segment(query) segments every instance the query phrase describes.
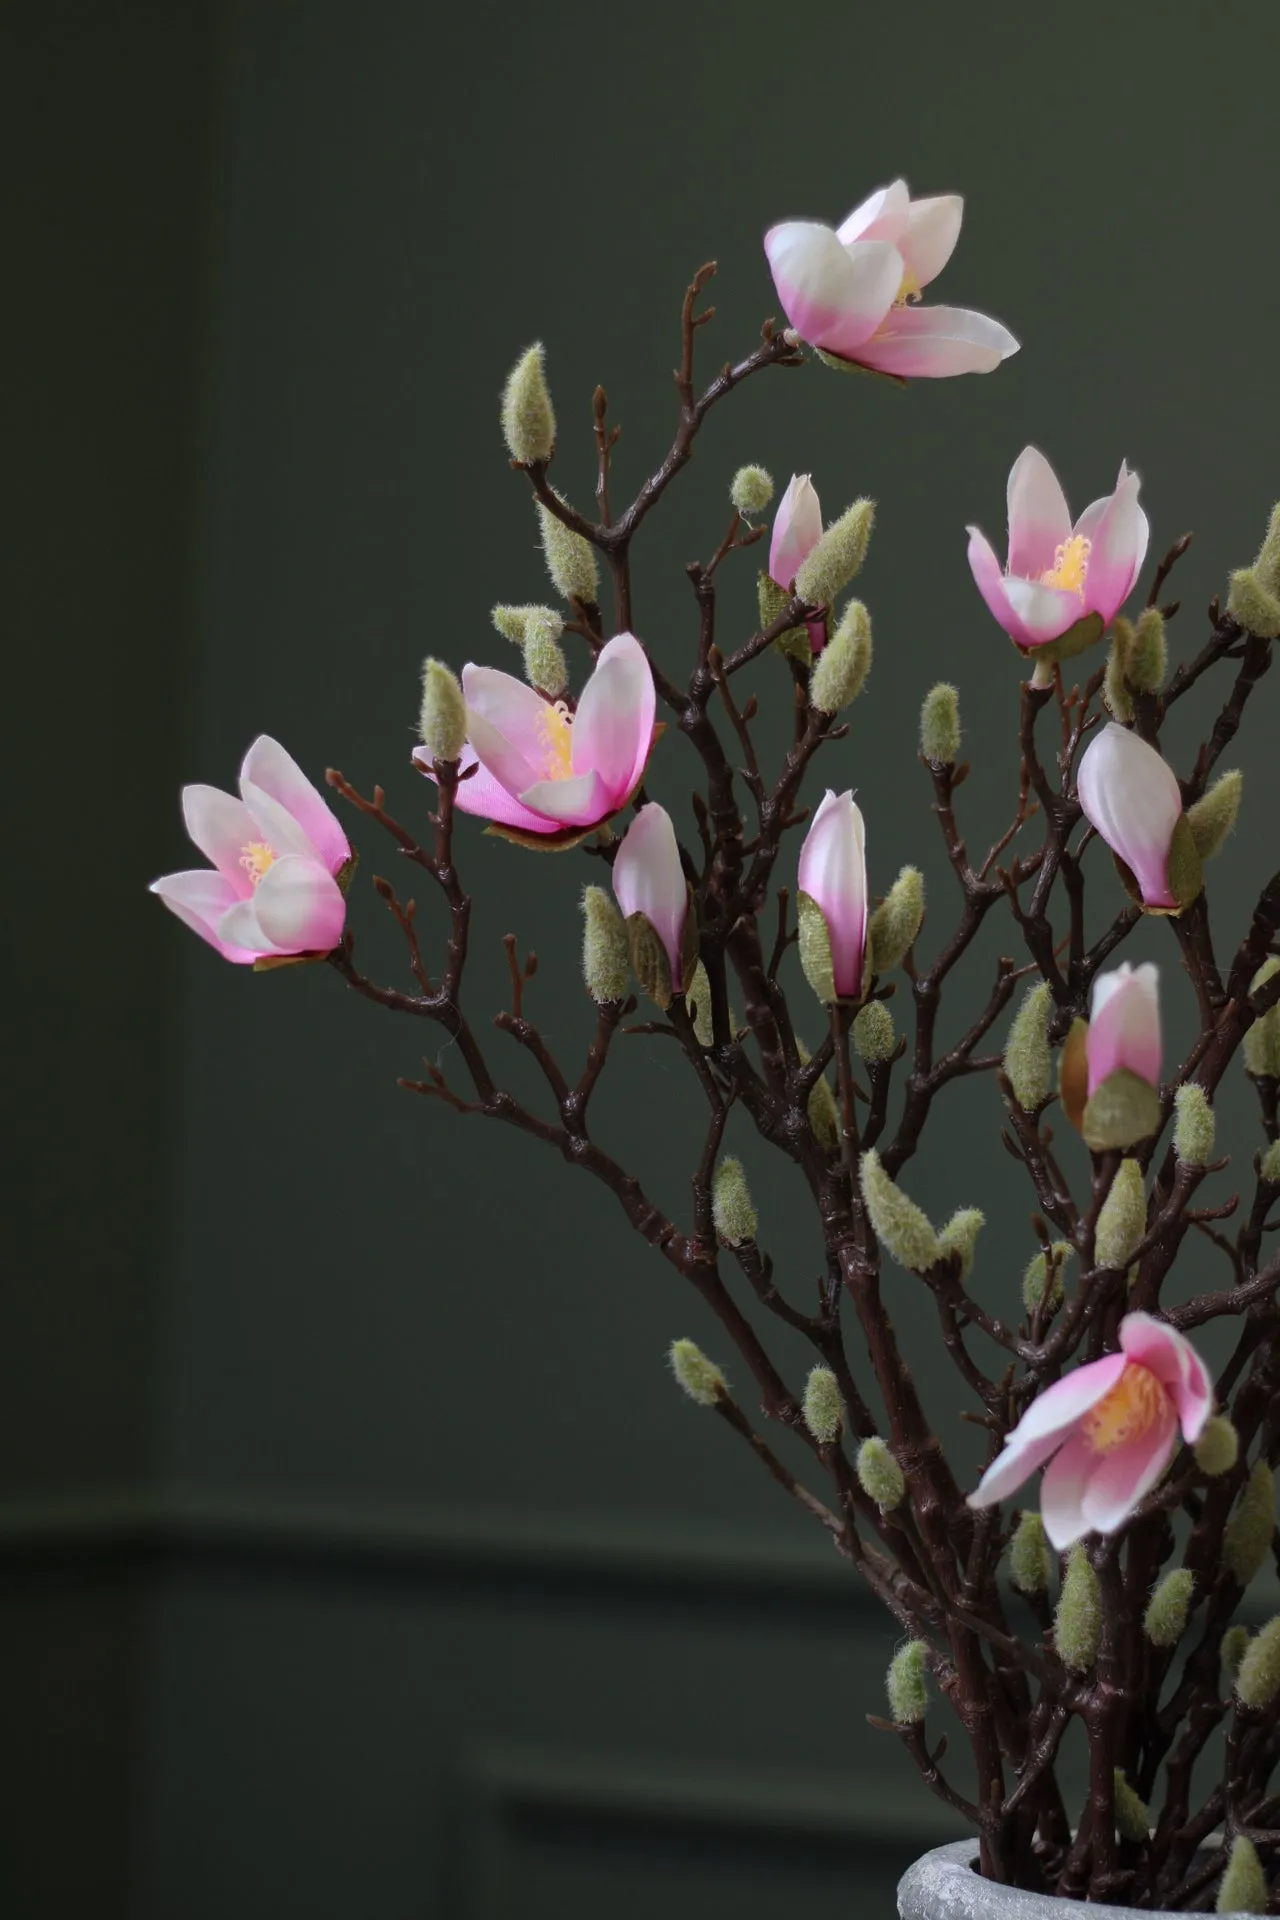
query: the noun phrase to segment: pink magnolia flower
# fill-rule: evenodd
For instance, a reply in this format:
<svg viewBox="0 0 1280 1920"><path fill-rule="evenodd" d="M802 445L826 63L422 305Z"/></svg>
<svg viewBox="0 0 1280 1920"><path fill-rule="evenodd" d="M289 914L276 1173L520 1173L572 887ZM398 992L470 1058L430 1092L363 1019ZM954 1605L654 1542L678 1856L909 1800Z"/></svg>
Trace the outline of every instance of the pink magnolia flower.
<svg viewBox="0 0 1280 1920"><path fill-rule="evenodd" d="M614 891L625 919L638 912L644 915L661 939L667 955L675 991L681 991L685 929L688 906L688 889L671 818L660 805L650 802L641 807L626 832L613 862L612 879Z"/></svg>
<svg viewBox="0 0 1280 1920"><path fill-rule="evenodd" d="M1157 751L1133 732L1113 721L1096 734L1082 757L1077 772L1077 795L1085 816L1115 855L1131 870L1146 907L1176 911L1179 905L1169 885L1169 859L1175 831L1183 812L1179 781Z"/></svg>
<svg viewBox="0 0 1280 1920"><path fill-rule="evenodd" d="M526 843L558 847L573 845L626 804L641 780L654 737L655 692L648 660L638 640L624 632L603 646L574 712L561 700L551 704L524 682L497 669L470 664L463 668L462 687L467 709L468 736L459 771L476 770L458 783L456 807L489 820L495 830ZM420 770L433 776L425 749L417 748L413 757Z"/></svg>
<svg viewBox="0 0 1280 1920"><path fill-rule="evenodd" d="M799 857L798 884L800 891L810 896L822 911L830 939L835 991L841 998L858 998L862 992L868 913L864 820L849 790L840 794L828 789L814 816Z"/></svg>
<svg viewBox="0 0 1280 1920"><path fill-rule="evenodd" d="M176 916L231 962L245 965L266 957L329 952L338 945L345 921L345 900L336 876L351 860L351 847L336 817L290 755L271 737L261 734L249 748L240 769L240 799L205 784L187 785L181 794L187 832L213 866L158 878L150 888Z"/></svg>
<svg viewBox="0 0 1280 1920"><path fill-rule="evenodd" d="M1110 973L1098 975L1093 988L1090 1020L1085 1040L1088 1098L1115 1071L1125 1068L1158 1089L1162 1062L1162 1042L1158 988L1158 968L1147 962L1135 968L1126 962Z"/></svg>
<svg viewBox="0 0 1280 1920"><path fill-rule="evenodd" d="M1051 1544L1061 1552L1092 1530L1110 1535L1120 1528L1164 1472L1173 1453L1179 1424L1187 1444L1197 1441L1213 1409L1212 1381L1205 1364L1185 1336L1146 1313L1132 1312L1119 1327L1120 1352L1080 1367L1042 1392L1025 1413L967 1503L974 1508L990 1507L1014 1492L1037 1468L1049 1462L1040 1489L1041 1516Z"/></svg>
<svg viewBox="0 0 1280 1920"><path fill-rule="evenodd" d="M1030 650L1056 639L1089 613L1100 613L1105 629L1131 591L1145 558L1150 523L1138 502L1139 478L1122 462L1114 492L1091 503L1073 524L1063 490L1046 457L1029 445L1015 462L1008 477L1008 564L1004 570L984 533L970 525L968 556L974 579L993 616L1021 649Z"/></svg>
<svg viewBox="0 0 1280 1920"><path fill-rule="evenodd" d="M769 229L764 242L778 296L791 324L803 339L832 357L899 378L936 377L991 370L1018 348L1018 341L998 321L966 309L917 305L922 291L944 267L958 240L963 210L963 198L949 194L911 201L905 181L898 179L860 203L837 230L814 221L786 221Z"/></svg>
<svg viewBox="0 0 1280 1920"><path fill-rule="evenodd" d="M779 504L773 525L767 573L777 586L789 591L800 567L822 535L823 525L819 497L809 475L793 475ZM827 642L826 620L819 619L807 622L813 653L818 654Z"/></svg>

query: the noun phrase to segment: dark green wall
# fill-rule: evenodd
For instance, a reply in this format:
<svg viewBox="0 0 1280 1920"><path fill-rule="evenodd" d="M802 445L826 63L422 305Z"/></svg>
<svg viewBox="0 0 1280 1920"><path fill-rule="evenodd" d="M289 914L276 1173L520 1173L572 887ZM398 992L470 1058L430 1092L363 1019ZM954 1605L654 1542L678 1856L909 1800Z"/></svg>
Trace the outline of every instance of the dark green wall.
<svg viewBox="0 0 1280 1920"><path fill-rule="evenodd" d="M486 608L543 594L524 485L504 469L495 395L517 349L543 337L561 421L563 485L590 487L590 389L602 379L623 429L618 486L630 490L670 439L675 314L691 268L720 258L705 366L748 347L774 302L758 239L783 214L836 218L883 178L969 195L965 235L938 293L1000 315L1026 344L996 376L896 389L809 370L760 379L717 417L639 554L636 626L670 667L688 653L692 602L680 568L720 538L729 473L745 458L813 472L828 512L864 490L881 503L865 588L877 624L874 680L827 777L860 788L877 887L913 858L946 899L913 740L919 697L940 674L960 683L974 766L965 822L977 842L1006 814L1017 661L977 600L963 556L967 519L1000 533L1007 466L1028 438L1044 446L1079 504L1109 485L1122 454L1141 470L1157 548L1193 526L1178 644L1199 643L1202 604L1254 546L1276 479L1277 137L1247 88L1280 49L1265 8L1205 9L1181 39L1142 7L913 9L443 9L312 4L33 10L21 32L29 363L40 399L21 398L19 635L44 684L20 835L41 917L22 922L22 994L49 1009L24 1106L36 1251L4 1288L8 1481L27 1504L7 1529L16 1660L29 1673L128 1605L100 1715L135 1768L106 1792L87 1733L28 1684L11 1752L32 1836L51 1833L59 1767L23 1768L31 1740L75 1758L79 1818L98 1821L103 1864L28 1845L12 1910L41 1915L93 1892L101 1915L338 1915L755 1914L804 1893L887 1915L896 1863L945 1830L902 1759L864 1730L893 1635L730 1439L674 1394L661 1357L677 1332L721 1350L709 1318L620 1226L611 1199L550 1157L396 1091L424 1043L314 969L249 979L194 943L140 889L182 860L172 798L181 777L227 784L255 731L276 732L312 771L332 761L421 824L428 795L406 766L421 655L503 660ZM539 949L536 1014L560 1045L583 1046L590 1021L576 978L578 858L537 859L465 831L460 843L477 902L475 1006L497 1001L505 930ZM973 1087L914 1189L929 1207L987 1206L982 1285L1003 1301L1025 1256L1025 1197L994 1161L991 1092ZM600 1101L601 1130L680 1209L699 1121L674 1059L632 1042L631 1079ZM819 1258L797 1185L753 1158L766 1236L789 1286L806 1289ZM917 1314L907 1335L960 1456L971 1444ZM361 956L389 973L400 953L357 882ZM678 797L693 773L676 740L663 743L657 791ZM1238 865L1215 912L1226 935L1245 898ZM1142 954L1163 958L1177 1021L1173 944L1156 928ZM390 858L361 830L362 883ZM1239 759L1265 785L1257 721ZM752 620L746 571L726 617Z"/></svg>

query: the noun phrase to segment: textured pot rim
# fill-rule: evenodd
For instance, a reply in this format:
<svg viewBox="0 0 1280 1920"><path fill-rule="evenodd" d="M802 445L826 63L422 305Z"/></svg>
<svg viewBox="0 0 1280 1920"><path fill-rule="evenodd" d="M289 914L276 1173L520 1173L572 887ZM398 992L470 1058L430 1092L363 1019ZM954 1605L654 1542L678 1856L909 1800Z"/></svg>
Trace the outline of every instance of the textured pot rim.
<svg viewBox="0 0 1280 1920"><path fill-rule="evenodd" d="M897 1903L900 1920L1062 1920L1075 1911L1091 1920L1133 1920L1134 1909L1088 1903L1006 1887L981 1878L973 1869L977 1851L976 1838L940 1846L919 1858L904 1874L898 1885ZM1148 1910L1145 1920L1181 1920L1181 1916ZM1248 1915L1238 1915L1234 1920L1248 1920Z"/></svg>

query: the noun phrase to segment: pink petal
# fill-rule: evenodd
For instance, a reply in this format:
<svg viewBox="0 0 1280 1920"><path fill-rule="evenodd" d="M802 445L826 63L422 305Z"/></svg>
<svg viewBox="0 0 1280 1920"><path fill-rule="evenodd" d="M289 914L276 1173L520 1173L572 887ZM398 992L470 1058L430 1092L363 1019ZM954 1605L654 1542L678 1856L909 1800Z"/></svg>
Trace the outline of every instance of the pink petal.
<svg viewBox="0 0 1280 1920"><path fill-rule="evenodd" d="M979 313L948 306L894 306L878 331L848 356L869 367L900 377L941 377L991 371L1019 348L1019 342L1001 323Z"/></svg>
<svg viewBox="0 0 1280 1920"><path fill-rule="evenodd" d="M218 933L219 922L239 897L231 883L215 870L204 868L181 872L162 877L151 884L150 890L159 897L172 913L228 960L238 964L250 963L256 957L254 951L229 944Z"/></svg>
<svg viewBox="0 0 1280 1920"><path fill-rule="evenodd" d="M958 195L942 195L922 198L911 202L905 230L900 236L888 235L878 236L894 239L917 286L922 289L939 274L949 259L958 240L963 214L963 197Z"/></svg>
<svg viewBox="0 0 1280 1920"><path fill-rule="evenodd" d="M1063 490L1048 460L1037 448L1028 445L1015 462L1008 477L1007 494L1009 540L1008 572L1031 581L1054 567L1056 548L1070 538L1072 530L1071 516Z"/></svg>
<svg viewBox="0 0 1280 1920"><path fill-rule="evenodd" d="M1168 887L1167 866L1172 834L1183 809L1177 779L1158 753L1136 734L1112 722L1094 737L1080 761L1077 774L1077 794L1084 813L1101 837L1133 872L1147 906L1176 906Z"/></svg>
<svg viewBox="0 0 1280 1920"><path fill-rule="evenodd" d="M1162 1062L1162 1041L1158 994L1158 969L1148 962L1134 970L1125 962L1115 972L1098 976L1093 991L1091 1017L1086 1038L1087 1090L1089 1097L1112 1072L1124 1067L1158 1088Z"/></svg>
<svg viewBox="0 0 1280 1920"><path fill-rule="evenodd" d="M900 236L908 228L910 213L910 196L905 180L899 179L871 194L850 213L837 231L841 243L847 245L860 240L882 240L897 244Z"/></svg>
<svg viewBox="0 0 1280 1920"><path fill-rule="evenodd" d="M822 534L823 526L819 497L811 482L810 475L793 476L779 504L773 525L768 565L769 576L780 586L789 589L800 566Z"/></svg>
<svg viewBox="0 0 1280 1920"><path fill-rule="evenodd" d="M251 901L241 905L252 908L267 943L278 952L328 952L338 945L345 921L345 902L341 890L326 868L314 860L289 855L279 858L264 874Z"/></svg>
<svg viewBox="0 0 1280 1920"><path fill-rule="evenodd" d="M681 948L688 907L687 887L672 821L664 809L655 803L646 803L635 816L618 850L612 871L613 888L625 918L636 912L643 913L662 940L668 956L673 981L678 986L682 973Z"/></svg>
<svg viewBox="0 0 1280 1920"><path fill-rule="evenodd" d="M1064 1435L1058 1431L1013 1447L1007 1445L986 1470L977 1488L966 1500L971 1508L978 1509L995 1505L1012 1494L1064 1444Z"/></svg>
<svg viewBox="0 0 1280 1920"><path fill-rule="evenodd" d="M1063 1434L1072 1427L1106 1395L1123 1374L1127 1362L1122 1352L1078 1367L1044 1390L1032 1403L1006 1441L1006 1447L1052 1434Z"/></svg>
<svg viewBox="0 0 1280 1920"><path fill-rule="evenodd" d="M518 796L523 805L560 826L586 826L602 821L626 798L625 793L615 796L597 771L591 771L555 780L535 782Z"/></svg>
<svg viewBox="0 0 1280 1920"><path fill-rule="evenodd" d="M623 633L610 640L602 650L581 697L572 727L572 764L575 774L595 770L602 780L609 800L621 805L639 780L652 742L655 707L653 676L645 652L633 635Z"/></svg>
<svg viewBox="0 0 1280 1920"><path fill-rule="evenodd" d="M319 851L293 814L265 791L254 786L252 782L241 778L241 795L259 830L258 837L266 843L277 856L292 854L324 864Z"/></svg>
<svg viewBox="0 0 1280 1920"><path fill-rule="evenodd" d="M553 833L559 830L559 823L533 812L505 788L477 759L472 749L464 748L459 773L474 765L475 773L459 781L455 801L457 810L531 833ZM434 779L434 773L424 747L414 749L413 760L419 771Z"/></svg>
<svg viewBox="0 0 1280 1920"><path fill-rule="evenodd" d="M499 728L495 726L479 712L468 708L467 719L469 745L482 765L514 796L536 783L542 770L542 762L531 763Z"/></svg>
<svg viewBox="0 0 1280 1920"><path fill-rule="evenodd" d="M970 526L967 530L969 536L968 559L974 579L991 613L1005 632L1022 647L1031 647L1035 643L1012 604L1007 591L1007 579L989 542L980 529Z"/></svg>
<svg viewBox="0 0 1280 1920"><path fill-rule="evenodd" d="M831 942L834 986L841 997L855 997L861 992L868 911L863 817L849 790L839 795L829 789L815 814L801 850L798 866L798 886L818 903L826 920Z"/></svg>
<svg viewBox="0 0 1280 1920"><path fill-rule="evenodd" d="M1185 1440L1191 1445L1198 1439L1213 1410L1213 1382L1205 1363L1189 1340L1170 1325L1144 1312L1132 1312L1122 1320L1119 1330L1120 1347L1131 1360L1148 1368L1171 1393Z"/></svg>
<svg viewBox="0 0 1280 1920"><path fill-rule="evenodd" d="M512 786L512 792L544 775L549 745L547 704L533 688L513 676L496 669L469 664L464 667L461 680L469 716L476 713L486 725L486 739L491 741L493 732L499 733L525 766L524 777ZM482 759L498 773L497 765L483 748L469 726L468 732Z"/></svg>
<svg viewBox="0 0 1280 1920"><path fill-rule="evenodd" d="M1100 1458L1081 1434L1075 1434L1067 1441L1050 1464L1041 1482L1040 1495L1041 1518L1051 1545L1061 1553L1089 1532L1092 1524L1086 1516L1083 1502L1087 1486Z"/></svg>
<svg viewBox="0 0 1280 1920"><path fill-rule="evenodd" d="M1082 514L1080 528L1092 541L1085 584L1085 606L1090 611L1099 611L1108 623L1130 591L1145 557L1149 526L1138 500L1140 478L1123 467L1115 493L1103 505L1095 521Z"/></svg>
<svg viewBox="0 0 1280 1920"><path fill-rule="evenodd" d="M846 249L831 228L812 222L786 222L770 230L764 241L779 298L792 326L810 343L850 357L875 330L891 306L902 279L903 262L896 248L884 241L859 242Z"/></svg>
<svg viewBox="0 0 1280 1920"><path fill-rule="evenodd" d="M1032 644L1045 644L1064 633L1082 617L1086 609L1079 596L1070 590L1022 579L1010 574L1005 583L1006 594Z"/></svg>
<svg viewBox="0 0 1280 1920"><path fill-rule="evenodd" d="M1086 1482L1081 1505L1088 1530L1112 1534L1128 1520L1139 1502L1161 1478L1173 1453L1178 1421L1171 1401L1159 1421L1148 1432L1099 1457Z"/></svg>
<svg viewBox="0 0 1280 1920"><path fill-rule="evenodd" d="M322 862L333 873L351 857L350 844L337 818L316 788L285 749L270 736L262 734L252 743L241 766L241 778L268 794L294 817L316 848Z"/></svg>
<svg viewBox="0 0 1280 1920"><path fill-rule="evenodd" d="M194 843L231 885L236 896L243 899L253 891L252 880L240 863L245 847L261 838L260 830L242 801L208 785L194 784L183 788L182 805L187 832Z"/></svg>

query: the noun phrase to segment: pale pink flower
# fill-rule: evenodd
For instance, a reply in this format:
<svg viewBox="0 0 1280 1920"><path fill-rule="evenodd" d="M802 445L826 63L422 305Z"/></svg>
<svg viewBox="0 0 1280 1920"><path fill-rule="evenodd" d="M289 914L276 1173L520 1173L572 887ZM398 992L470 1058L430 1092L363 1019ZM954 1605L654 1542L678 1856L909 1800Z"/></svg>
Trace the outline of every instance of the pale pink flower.
<svg viewBox="0 0 1280 1920"><path fill-rule="evenodd" d="M963 209L962 197L949 194L911 201L905 181L897 180L860 203L837 230L814 221L786 221L769 229L764 242L779 299L792 326L802 338L829 355L897 378L936 377L991 370L1018 348L1018 341L998 322L970 310L919 305L920 293L944 267L958 239Z"/></svg>
<svg viewBox="0 0 1280 1920"><path fill-rule="evenodd" d="M793 475L779 504L773 525L767 574L778 586L789 591L800 567L822 535L823 525L819 497L809 475ZM825 618L807 622L813 653L818 654L826 644L827 630Z"/></svg>
<svg viewBox="0 0 1280 1920"><path fill-rule="evenodd" d="M1197 1441L1214 1407L1210 1372L1188 1340L1169 1325L1143 1312L1132 1312L1119 1323L1120 1352L1079 1367L1040 1394L1025 1413L967 1503L976 1509L994 1505L1015 1491L1036 1469L1049 1462L1040 1489L1041 1516L1050 1542L1059 1553L1089 1532L1116 1533L1160 1478L1172 1457L1179 1425L1188 1445Z"/></svg>
<svg viewBox="0 0 1280 1920"><path fill-rule="evenodd" d="M1176 910L1178 903L1169 887L1168 864L1174 833L1184 808L1177 778L1157 751L1133 732L1112 721L1093 738L1082 757L1077 772L1077 794L1083 812L1105 843L1133 873L1145 907Z"/></svg>
<svg viewBox="0 0 1280 1920"><path fill-rule="evenodd" d="M460 679L467 708L468 738L460 759L460 773L476 770L458 783L456 807L489 820L496 829L552 846L572 845L624 806L641 781L654 736L655 692L648 660L638 640L624 632L603 646L574 712L564 701L549 702L524 682L497 669L468 663ZM434 778L424 747L413 753L420 770Z"/></svg>
<svg viewBox="0 0 1280 1920"><path fill-rule="evenodd" d="M181 797L188 835L213 866L169 875L153 882L150 890L180 919L229 960L242 965L273 956L329 952L339 944L345 920L345 898L335 876L351 861L351 847L334 814L286 750L266 734L255 739L241 765L239 799L207 785L187 785Z"/></svg>
<svg viewBox="0 0 1280 1920"><path fill-rule="evenodd" d="M1029 445L1014 463L1008 478L1008 557L1004 570L984 533L970 525L968 556L975 581L994 617L1019 647L1029 651L1056 639L1089 613L1099 613L1106 628L1131 591L1144 560L1149 536L1149 522L1138 502L1140 479L1122 462L1114 492L1091 503L1073 524L1062 487L1045 456Z"/></svg>
<svg viewBox="0 0 1280 1920"><path fill-rule="evenodd" d="M683 972L683 947L688 906L688 889L672 821L661 805L651 802L642 806L631 823L617 851L611 873L614 891L625 919L638 912L644 915L660 938L666 952L675 989L679 993Z"/></svg>
<svg viewBox="0 0 1280 1920"><path fill-rule="evenodd" d="M821 910L829 933L835 991L842 998L858 998L862 991L868 912L864 820L849 790L840 794L828 789L814 816L799 856L798 888L812 898Z"/></svg>
<svg viewBox="0 0 1280 1920"><path fill-rule="evenodd" d="M1111 1074L1124 1068L1158 1089L1162 1062L1162 1041L1158 988L1158 967L1148 962L1133 968L1126 962L1114 971L1099 975L1093 987L1090 1018L1085 1041L1087 1068L1087 1095L1089 1099Z"/></svg>

